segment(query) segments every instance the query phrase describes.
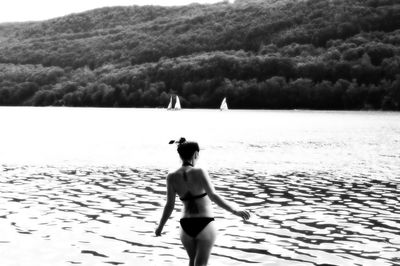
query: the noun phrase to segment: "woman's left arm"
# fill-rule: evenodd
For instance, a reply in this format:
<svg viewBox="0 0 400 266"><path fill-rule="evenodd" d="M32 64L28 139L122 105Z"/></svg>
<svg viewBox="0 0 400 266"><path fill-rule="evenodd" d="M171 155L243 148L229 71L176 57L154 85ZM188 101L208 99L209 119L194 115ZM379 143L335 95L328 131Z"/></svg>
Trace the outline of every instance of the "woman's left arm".
<svg viewBox="0 0 400 266"><path fill-rule="evenodd" d="M160 236L164 226L169 218L174 208L175 202L176 193L174 188L173 187L171 178L172 178L170 174L169 174L166 179L167 179L167 197L166 204L164 208L163 213L158 226L156 230L155 231L156 236Z"/></svg>

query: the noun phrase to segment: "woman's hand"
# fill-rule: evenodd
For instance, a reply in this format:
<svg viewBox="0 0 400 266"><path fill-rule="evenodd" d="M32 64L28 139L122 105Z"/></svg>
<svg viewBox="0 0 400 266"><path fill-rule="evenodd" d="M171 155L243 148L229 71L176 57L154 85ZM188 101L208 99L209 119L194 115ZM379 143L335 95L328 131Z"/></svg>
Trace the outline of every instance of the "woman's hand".
<svg viewBox="0 0 400 266"><path fill-rule="evenodd" d="M240 217L244 220L248 220L250 217L250 213L248 211L242 210L236 210L235 209L234 214Z"/></svg>
<svg viewBox="0 0 400 266"><path fill-rule="evenodd" d="M155 235L157 236L161 236L162 228L158 227L157 228L155 231Z"/></svg>

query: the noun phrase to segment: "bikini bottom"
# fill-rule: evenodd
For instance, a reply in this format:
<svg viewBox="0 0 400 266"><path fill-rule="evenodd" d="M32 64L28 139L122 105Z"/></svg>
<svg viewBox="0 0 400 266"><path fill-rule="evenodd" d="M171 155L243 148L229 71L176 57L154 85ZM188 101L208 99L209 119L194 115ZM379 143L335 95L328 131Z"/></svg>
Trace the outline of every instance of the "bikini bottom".
<svg viewBox="0 0 400 266"><path fill-rule="evenodd" d="M206 217L191 217L187 218L184 218L180 219L180 223L182 228L187 234L193 238L195 238L210 222L214 221L214 218Z"/></svg>

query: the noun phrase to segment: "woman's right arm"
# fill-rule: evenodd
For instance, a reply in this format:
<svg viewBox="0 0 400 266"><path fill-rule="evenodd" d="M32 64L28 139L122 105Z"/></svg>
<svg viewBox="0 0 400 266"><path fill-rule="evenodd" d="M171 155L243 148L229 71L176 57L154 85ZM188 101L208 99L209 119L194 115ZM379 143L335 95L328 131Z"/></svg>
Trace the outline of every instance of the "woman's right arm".
<svg viewBox="0 0 400 266"><path fill-rule="evenodd" d="M175 199L176 193L173 187L171 178L173 177L169 174L168 173L167 180L167 199L163 212L161 219L157 228L155 231L156 236L161 236L161 233L165 224L169 218L174 208L175 204Z"/></svg>
<svg viewBox="0 0 400 266"><path fill-rule="evenodd" d="M219 206L228 211L244 219L245 220L249 219L250 215L251 214L247 211L241 210L238 208L233 206L225 200L219 195L217 193L213 185L207 172L202 169L201 168L201 173L200 173L203 186L209 197L209 198Z"/></svg>

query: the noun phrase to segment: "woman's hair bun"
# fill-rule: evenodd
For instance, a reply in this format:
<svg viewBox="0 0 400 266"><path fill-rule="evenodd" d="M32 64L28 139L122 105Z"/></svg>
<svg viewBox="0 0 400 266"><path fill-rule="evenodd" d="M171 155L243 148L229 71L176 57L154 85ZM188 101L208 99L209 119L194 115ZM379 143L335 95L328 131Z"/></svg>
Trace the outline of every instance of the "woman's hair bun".
<svg viewBox="0 0 400 266"><path fill-rule="evenodd" d="M186 141L187 140L183 137L182 137L177 141L173 140L169 141L169 144L174 144L175 143L179 145L185 143Z"/></svg>

